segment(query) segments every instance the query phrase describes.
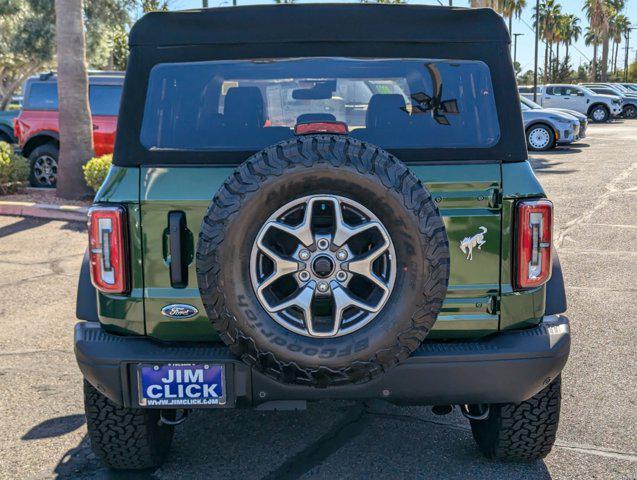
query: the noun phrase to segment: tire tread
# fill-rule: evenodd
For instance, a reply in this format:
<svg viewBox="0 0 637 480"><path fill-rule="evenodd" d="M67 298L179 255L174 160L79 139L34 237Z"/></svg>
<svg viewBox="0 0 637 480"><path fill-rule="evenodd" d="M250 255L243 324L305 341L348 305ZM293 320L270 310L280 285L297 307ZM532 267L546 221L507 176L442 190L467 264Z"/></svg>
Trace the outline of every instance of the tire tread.
<svg viewBox="0 0 637 480"><path fill-rule="evenodd" d="M215 196L205 215L198 241L196 257L199 289L208 315L223 342L227 344L233 353L258 370L280 381L321 387L364 382L376 377L406 358L418 347L434 324L446 295L450 266L448 242L444 225L434 202L420 180L400 161L383 150L352 138L326 135L313 135L285 141L265 149L249 158L228 177ZM410 327L396 336L394 344L388 348L376 352L373 356L340 369L333 369L325 367L311 368L281 361L273 353L260 350L252 338L238 328L234 314L227 308L225 294L219 282L220 260L217 252L223 241L223 232L233 217L238 214L247 196L257 191L262 183L272 176L279 176L292 167L309 167L323 164L336 167L349 167L361 174L379 179L386 188L400 195L406 208L412 213L418 223L420 233L426 238L425 256L430 280L423 285L422 302L412 317Z"/></svg>

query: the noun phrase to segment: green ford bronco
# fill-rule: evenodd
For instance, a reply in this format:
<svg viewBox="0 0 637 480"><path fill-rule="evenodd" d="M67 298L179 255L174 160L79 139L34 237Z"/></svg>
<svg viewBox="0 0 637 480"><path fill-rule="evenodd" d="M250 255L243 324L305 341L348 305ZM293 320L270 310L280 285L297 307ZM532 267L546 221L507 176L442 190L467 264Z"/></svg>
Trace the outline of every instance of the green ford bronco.
<svg viewBox="0 0 637 480"><path fill-rule="evenodd" d="M396 404L431 405L439 415L458 407L469 420L478 448L489 458L537 459L548 454L556 437L560 405L560 373L569 355L570 335L562 275L552 244L552 206L528 164L521 112L509 50L510 39L502 19L491 10L394 5L330 5L255 6L145 15L133 28L112 168L89 213L89 247L79 280L75 355L84 378L87 426L94 452L113 468L145 468L158 465L167 455L175 427L194 408L284 410L303 409L307 401L331 399L382 399Z"/></svg>

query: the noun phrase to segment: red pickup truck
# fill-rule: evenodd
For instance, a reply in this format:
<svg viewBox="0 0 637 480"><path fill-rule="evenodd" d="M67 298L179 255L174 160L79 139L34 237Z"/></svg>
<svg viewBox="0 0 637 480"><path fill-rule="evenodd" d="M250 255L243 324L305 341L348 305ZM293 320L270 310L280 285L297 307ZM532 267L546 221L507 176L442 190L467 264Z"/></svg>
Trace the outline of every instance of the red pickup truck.
<svg viewBox="0 0 637 480"><path fill-rule="evenodd" d="M30 180L32 185L38 187L56 187L59 151L59 124L57 78L54 72L31 77L25 82L23 108L21 114L14 120L14 132L23 155L30 160L31 168ZM122 72L99 72L89 74L89 101L93 122L93 132L95 154L99 156L113 151L117 123L117 119L124 77Z"/></svg>

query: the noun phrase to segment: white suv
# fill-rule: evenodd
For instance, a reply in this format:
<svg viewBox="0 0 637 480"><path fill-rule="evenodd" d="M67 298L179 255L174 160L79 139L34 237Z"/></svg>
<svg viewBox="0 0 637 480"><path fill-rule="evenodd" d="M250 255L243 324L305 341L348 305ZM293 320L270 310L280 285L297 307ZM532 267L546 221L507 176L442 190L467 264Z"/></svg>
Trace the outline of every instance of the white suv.
<svg viewBox="0 0 637 480"><path fill-rule="evenodd" d="M537 98L536 102L545 108L565 108L577 111L585 114L593 121L599 123L608 121L612 117L619 115L622 111L622 102L620 97L616 95L597 94L585 86L564 84L550 84L537 87ZM520 86L518 89L520 94L527 98L533 100L533 86Z"/></svg>

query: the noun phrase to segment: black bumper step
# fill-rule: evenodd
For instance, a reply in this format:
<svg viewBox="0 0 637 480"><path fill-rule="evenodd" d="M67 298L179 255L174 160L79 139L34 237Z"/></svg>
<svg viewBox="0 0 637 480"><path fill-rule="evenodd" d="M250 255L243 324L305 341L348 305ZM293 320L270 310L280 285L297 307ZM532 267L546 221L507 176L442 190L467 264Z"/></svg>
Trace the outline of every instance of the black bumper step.
<svg viewBox="0 0 637 480"><path fill-rule="evenodd" d="M409 358L377 379L363 384L323 388L308 387L282 384L250 368L237 358L222 344L162 343L143 337L118 336L105 332L98 323L88 322L77 323L75 330L75 350L78 363L84 376L91 384L116 403L128 406L137 406L137 383L135 375L136 366L141 363L220 363L226 366L228 407L257 405L265 402L285 400L364 399L380 398L399 403L428 405L520 402L529 398L546 386L560 373L566 362L570 348L570 332L568 320L565 316L546 316L539 325L531 329L504 331L476 341L426 342Z"/></svg>

